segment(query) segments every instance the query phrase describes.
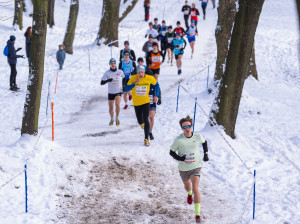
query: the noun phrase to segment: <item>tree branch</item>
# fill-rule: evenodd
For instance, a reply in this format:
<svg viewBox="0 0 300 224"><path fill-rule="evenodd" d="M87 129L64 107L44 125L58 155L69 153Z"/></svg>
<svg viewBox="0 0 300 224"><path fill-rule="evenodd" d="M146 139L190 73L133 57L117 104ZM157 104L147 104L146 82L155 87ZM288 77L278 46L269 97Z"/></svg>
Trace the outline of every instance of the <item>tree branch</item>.
<svg viewBox="0 0 300 224"><path fill-rule="evenodd" d="M119 23L130 13L135 6L138 1L139 0L133 0L130 6L128 6L124 13L122 15L119 19ZM126 2L125 0L124 3Z"/></svg>

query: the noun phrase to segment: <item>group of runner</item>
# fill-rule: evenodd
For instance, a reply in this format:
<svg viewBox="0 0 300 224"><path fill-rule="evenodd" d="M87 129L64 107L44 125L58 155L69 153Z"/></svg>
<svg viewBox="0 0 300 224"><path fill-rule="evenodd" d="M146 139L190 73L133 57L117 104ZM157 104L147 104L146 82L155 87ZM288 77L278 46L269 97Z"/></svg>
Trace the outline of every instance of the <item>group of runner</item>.
<svg viewBox="0 0 300 224"><path fill-rule="evenodd" d="M154 23L150 22L149 27L144 37L149 39L145 43L142 49L145 53L145 66L143 57L139 57L136 64L136 57L134 51L130 49L128 40L124 42L124 49L120 50L119 66L114 58L109 59L110 69L105 72L101 80L101 85L108 84L108 97L109 113L111 118L109 124L111 126L115 123L118 127L120 124L119 116L120 110L120 104L123 93L125 105L123 109L128 109L128 101L132 100L137 120L139 125L144 131L144 146L150 146L149 138L154 141L153 133L152 133L156 111L156 105L161 104L161 93L158 81L160 72L160 66L164 63L166 55L168 58L167 63L173 64L173 59L175 54L176 63L178 70L178 75L182 74L182 57L187 43L184 37L186 35L192 51L191 58L193 57L196 35L198 36L197 25L199 12L195 7L193 3L191 8L186 1L182 9L184 14L185 24L187 29L182 28L179 20L174 30L172 26L167 26L165 21L160 25L157 18L154 19ZM175 139L170 148L170 155L178 161L178 168L185 188L188 193L187 203L192 205L194 193L195 220L200 223L200 199L199 186L201 166L201 162L199 148L199 144L203 144L204 156L203 161L208 161L208 152L207 141L199 134L192 133L193 120L188 116L186 118L182 118L179 123L183 133ZM191 16L191 25L188 24L189 16ZM205 19L205 13L203 18Z"/></svg>

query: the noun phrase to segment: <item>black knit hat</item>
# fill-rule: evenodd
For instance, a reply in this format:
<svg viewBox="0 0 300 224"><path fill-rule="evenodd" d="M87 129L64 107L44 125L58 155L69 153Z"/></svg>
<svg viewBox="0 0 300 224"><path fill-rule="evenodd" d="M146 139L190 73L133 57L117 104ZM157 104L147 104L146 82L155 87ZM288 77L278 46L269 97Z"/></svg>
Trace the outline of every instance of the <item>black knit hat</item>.
<svg viewBox="0 0 300 224"><path fill-rule="evenodd" d="M10 36L10 41L15 41L16 39L17 38L13 35Z"/></svg>

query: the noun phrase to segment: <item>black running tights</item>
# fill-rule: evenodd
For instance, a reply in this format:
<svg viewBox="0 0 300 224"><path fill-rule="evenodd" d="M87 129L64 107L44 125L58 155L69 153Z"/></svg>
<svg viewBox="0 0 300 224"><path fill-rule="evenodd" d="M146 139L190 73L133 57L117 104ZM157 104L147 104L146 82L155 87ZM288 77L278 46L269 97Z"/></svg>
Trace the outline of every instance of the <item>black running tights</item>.
<svg viewBox="0 0 300 224"><path fill-rule="evenodd" d="M137 120L140 125L144 123L144 127L145 139L148 139L149 133L149 126L150 128L149 121L149 117L150 105L149 103L138 106L134 106L137 119Z"/></svg>

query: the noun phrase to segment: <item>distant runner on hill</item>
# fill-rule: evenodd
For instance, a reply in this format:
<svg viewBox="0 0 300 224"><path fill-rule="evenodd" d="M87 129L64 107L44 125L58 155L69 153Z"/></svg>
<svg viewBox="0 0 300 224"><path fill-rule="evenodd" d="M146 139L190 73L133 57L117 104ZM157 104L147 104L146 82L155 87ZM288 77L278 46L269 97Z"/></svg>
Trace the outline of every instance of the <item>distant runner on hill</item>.
<svg viewBox="0 0 300 224"><path fill-rule="evenodd" d="M207 142L200 134L192 133L193 120L188 115L186 118L182 118L179 122L181 128L183 133L176 138L173 143L170 147L170 154L174 159L178 161L178 167L181 178L184 184L185 190L188 192L187 203L191 205L193 201L192 195L194 194L194 198L195 218L197 223L200 223L201 220L200 215L200 196L199 187L201 168L201 161L199 148L199 144L202 144L204 152L204 156L203 161L208 161L208 151Z"/></svg>

